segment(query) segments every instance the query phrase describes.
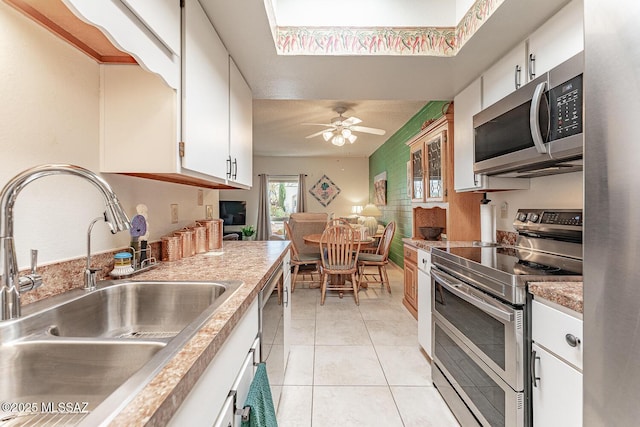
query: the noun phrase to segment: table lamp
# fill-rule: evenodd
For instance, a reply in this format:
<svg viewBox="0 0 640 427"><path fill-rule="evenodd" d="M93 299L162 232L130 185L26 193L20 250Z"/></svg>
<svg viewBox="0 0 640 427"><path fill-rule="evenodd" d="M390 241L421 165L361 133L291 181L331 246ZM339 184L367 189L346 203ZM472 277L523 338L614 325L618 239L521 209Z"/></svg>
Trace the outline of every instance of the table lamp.
<svg viewBox="0 0 640 427"><path fill-rule="evenodd" d="M363 224L368 230L370 236L373 237L376 233L378 226L377 221L375 217L378 217L382 215L381 211L373 204L367 204L362 210L360 214L361 216L365 217Z"/></svg>

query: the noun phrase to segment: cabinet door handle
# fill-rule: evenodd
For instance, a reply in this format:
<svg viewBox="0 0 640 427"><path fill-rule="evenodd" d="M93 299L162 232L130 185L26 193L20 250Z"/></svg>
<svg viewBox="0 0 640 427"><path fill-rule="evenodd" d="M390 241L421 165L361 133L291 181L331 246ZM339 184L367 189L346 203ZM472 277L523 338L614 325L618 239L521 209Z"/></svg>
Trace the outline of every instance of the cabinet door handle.
<svg viewBox="0 0 640 427"><path fill-rule="evenodd" d="M289 288L287 287L286 286L284 290L285 296L284 301L285 307L288 307L289 301Z"/></svg>
<svg viewBox="0 0 640 427"><path fill-rule="evenodd" d="M227 178L231 178L232 166L231 160L231 156L228 156L227 160L226 161L227 165L227 169L226 174Z"/></svg>
<svg viewBox="0 0 640 427"><path fill-rule="evenodd" d="M533 349L531 357L530 366L531 377L533 381L533 387L537 387L537 381L541 378L536 376L536 368L535 366L536 360L541 360L539 359L541 358L536 356L536 351L534 350Z"/></svg>
<svg viewBox="0 0 640 427"><path fill-rule="evenodd" d="M515 72L514 79L515 89L516 89L520 88L521 84L521 67L520 65L516 65L515 68Z"/></svg>
<svg viewBox="0 0 640 427"><path fill-rule="evenodd" d="M572 347L577 347L581 342L581 340L573 335L571 334L566 334L565 339L568 345Z"/></svg>
<svg viewBox="0 0 640 427"><path fill-rule="evenodd" d="M535 54L531 53L529 56L529 79L532 80L534 79L536 75L535 70Z"/></svg>
<svg viewBox="0 0 640 427"><path fill-rule="evenodd" d="M237 179L237 158L234 158L233 163L233 170L232 179Z"/></svg>

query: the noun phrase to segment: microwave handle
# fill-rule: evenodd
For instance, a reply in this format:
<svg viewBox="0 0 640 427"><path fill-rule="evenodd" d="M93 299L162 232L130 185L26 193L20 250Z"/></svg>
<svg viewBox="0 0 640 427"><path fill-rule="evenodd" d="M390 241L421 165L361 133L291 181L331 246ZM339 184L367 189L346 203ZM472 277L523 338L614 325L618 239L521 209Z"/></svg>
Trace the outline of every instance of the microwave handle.
<svg viewBox="0 0 640 427"><path fill-rule="evenodd" d="M432 277L436 280L450 292L474 306L507 322L513 322L513 314L505 311L477 297L462 290L461 288L467 288L467 285L456 281L453 277L436 269L432 268L431 273Z"/></svg>
<svg viewBox="0 0 640 427"><path fill-rule="evenodd" d="M530 112L530 126L531 134L536 150L541 154L547 153L547 149L542 138L539 121L539 116L540 104L546 88L546 81L545 81L538 84L534 92Z"/></svg>

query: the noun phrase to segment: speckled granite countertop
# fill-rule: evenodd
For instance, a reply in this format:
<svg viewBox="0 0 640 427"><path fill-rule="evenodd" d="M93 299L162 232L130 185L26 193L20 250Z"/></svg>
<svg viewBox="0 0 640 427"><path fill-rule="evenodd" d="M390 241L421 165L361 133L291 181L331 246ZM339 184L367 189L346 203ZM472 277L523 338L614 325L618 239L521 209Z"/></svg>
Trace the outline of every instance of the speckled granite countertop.
<svg viewBox="0 0 640 427"><path fill-rule="evenodd" d="M418 249L424 249L430 251L432 247L466 247L473 246L475 242L469 241L431 241L419 239L403 238L403 242L414 247Z"/></svg>
<svg viewBox="0 0 640 427"><path fill-rule="evenodd" d="M255 299L261 289L283 258L289 246L289 241L242 242L224 241L223 251L198 255L178 261L161 263L158 267L133 277L132 280L205 280L209 281L224 280L240 280L245 283L217 310L215 314L145 388L140 391L116 417L109 425L120 426L161 426L166 425L189 392L224 343L231 332Z"/></svg>
<svg viewBox="0 0 640 427"><path fill-rule="evenodd" d="M540 297L560 305L581 314L583 313L583 282L532 282L528 283L528 288L529 292L536 296Z"/></svg>

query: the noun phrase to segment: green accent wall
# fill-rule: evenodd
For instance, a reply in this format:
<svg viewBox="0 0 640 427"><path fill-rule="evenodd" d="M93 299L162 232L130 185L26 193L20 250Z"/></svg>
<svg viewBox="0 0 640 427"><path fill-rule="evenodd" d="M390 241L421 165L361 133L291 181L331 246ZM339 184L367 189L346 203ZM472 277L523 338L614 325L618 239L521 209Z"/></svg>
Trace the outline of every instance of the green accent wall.
<svg viewBox="0 0 640 427"><path fill-rule="evenodd" d="M378 206L384 215L379 220L385 224L391 221L396 221L396 230L390 251L390 259L399 266L403 267L403 238L411 237L412 231L412 210L411 201L407 193L407 163L410 157L410 151L406 143L421 130L424 121L440 118L450 101L431 101L415 114L412 118L369 157L369 200L375 200L373 182L375 176L386 171L387 175L386 192L386 206Z"/></svg>

